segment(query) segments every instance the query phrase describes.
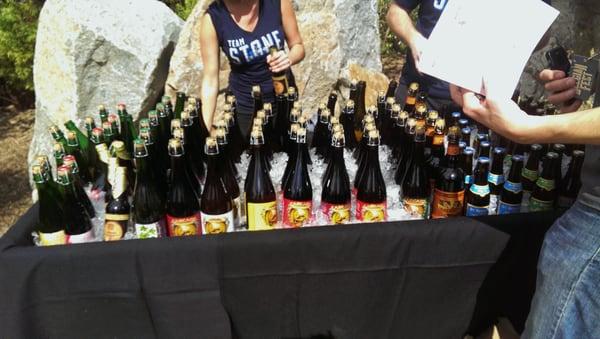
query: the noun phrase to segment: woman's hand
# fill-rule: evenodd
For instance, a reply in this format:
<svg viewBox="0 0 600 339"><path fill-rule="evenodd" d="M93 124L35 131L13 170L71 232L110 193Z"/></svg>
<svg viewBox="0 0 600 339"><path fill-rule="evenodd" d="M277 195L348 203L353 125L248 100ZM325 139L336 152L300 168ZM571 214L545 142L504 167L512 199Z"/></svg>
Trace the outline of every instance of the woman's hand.
<svg viewBox="0 0 600 339"><path fill-rule="evenodd" d="M267 56L267 61L269 68L271 72L276 73L287 70L291 67L291 62L288 55L285 51L278 51L276 54Z"/></svg>
<svg viewBox="0 0 600 339"><path fill-rule="evenodd" d="M539 76L540 80L545 83L545 90L549 93L548 100L551 103L561 108L562 113L568 113L577 111L582 104L581 100L577 100L570 102L576 95L576 82L573 78L569 77L562 71L544 69Z"/></svg>

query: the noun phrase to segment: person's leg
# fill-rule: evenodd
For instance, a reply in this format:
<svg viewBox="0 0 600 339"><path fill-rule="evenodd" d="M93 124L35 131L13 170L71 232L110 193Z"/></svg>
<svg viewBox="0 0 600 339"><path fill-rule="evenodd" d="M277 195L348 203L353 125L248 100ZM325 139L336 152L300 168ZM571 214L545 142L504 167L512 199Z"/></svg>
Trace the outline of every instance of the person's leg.
<svg viewBox="0 0 600 339"><path fill-rule="evenodd" d="M600 338L600 212L577 202L568 212L553 225L546 236L539 259L536 291L523 336L525 338L549 339L554 338Z"/></svg>

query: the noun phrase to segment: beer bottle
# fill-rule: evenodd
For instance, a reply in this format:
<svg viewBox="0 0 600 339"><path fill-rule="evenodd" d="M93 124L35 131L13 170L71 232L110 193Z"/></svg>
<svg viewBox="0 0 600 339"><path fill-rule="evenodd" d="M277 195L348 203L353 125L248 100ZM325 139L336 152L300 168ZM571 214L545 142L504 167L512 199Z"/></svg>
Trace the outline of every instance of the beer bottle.
<svg viewBox="0 0 600 339"><path fill-rule="evenodd" d="M164 110L164 112L168 118L168 122L176 118L174 113L174 109L172 104L171 97L166 95L161 98L161 102Z"/></svg>
<svg viewBox="0 0 600 339"><path fill-rule="evenodd" d="M373 130L368 133L366 167L364 173L361 177L358 184L357 195L356 219L361 222L373 222L386 221L387 217L387 200L386 187L381 170L379 160L379 150L380 136L378 131Z"/></svg>
<svg viewBox="0 0 600 339"><path fill-rule="evenodd" d="M117 140L111 144L111 146L109 149L109 153L111 157L118 159L118 167L126 167L126 181L129 193L132 192L134 176L133 163L132 159L131 154L127 152L124 142Z"/></svg>
<svg viewBox="0 0 600 339"><path fill-rule="evenodd" d="M79 147L82 153L82 155L85 159L86 163L90 163L90 155L93 150L90 144L88 137L83 133L82 133L80 129L76 127L75 123L70 120L65 123L65 127L67 128L68 132L74 132L76 136ZM91 170L90 175L91 177Z"/></svg>
<svg viewBox="0 0 600 339"><path fill-rule="evenodd" d="M230 146L228 149L228 155L234 163L241 163L241 155L245 149L246 142L244 142L239 128L237 124L235 114L231 113L224 113L223 117L227 123L228 127L228 143Z"/></svg>
<svg viewBox="0 0 600 339"><path fill-rule="evenodd" d="M254 104L253 107L253 118L255 118L258 111L262 109L264 104L263 101L262 94L260 86L256 85L255 85L253 86L252 87L252 92L251 92Z"/></svg>
<svg viewBox="0 0 600 339"><path fill-rule="evenodd" d="M108 157L109 159L108 149L104 141L103 130L99 128L93 128L91 136L91 141L96 151L97 159L94 169L94 176L95 180L92 184L92 198L99 198L100 192L106 192L111 189L108 180Z"/></svg>
<svg viewBox="0 0 600 339"><path fill-rule="evenodd" d="M425 147L425 156L429 156L431 152L433 142L433 138L435 134L436 126L436 122L439 117L439 112L433 110L428 113L426 121L426 130L425 134L426 138ZM442 131L442 135L444 134L445 124L444 120L444 126Z"/></svg>
<svg viewBox="0 0 600 339"><path fill-rule="evenodd" d="M562 173L562 169L563 157L566 151L566 146L563 144L553 144L551 148L553 152L557 153L558 154L558 158L557 163L555 174L555 183L557 188L561 188L563 179Z"/></svg>
<svg viewBox="0 0 600 339"><path fill-rule="evenodd" d="M186 94L182 92L176 92L176 97L174 111L174 118L181 118L181 114L185 108L185 104L187 100L186 95Z"/></svg>
<svg viewBox="0 0 600 339"><path fill-rule="evenodd" d="M297 131L301 128L297 123L293 123L290 128L289 134L290 142L296 147L293 147L289 155L287 164L282 177L281 184L282 191L286 185L289 178L293 169L293 167L296 162L296 157L298 156L297 152L298 148L296 144L297 142ZM263 153L261 149L261 154Z"/></svg>
<svg viewBox="0 0 600 339"><path fill-rule="evenodd" d="M198 200L192 184L192 179L188 173L185 161L184 141L174 138L169 141L169 154L171 158L170 189L167 195L167 203L166 207L167 215L167 228L169 236L185 236L201 234L200 221L200 208Z"/></svg>
<svg viewBox="0 0 600 339"><path fill-rule="evenodd" d="M432 206L432 217L433 219L459 216L463 214L464 207L465 183L463 170L459 165L459 155L458 136L455 132L448 135L448 148L445 160L440 170L438 179L435 183L435 188Z"/></svg>
<svg viewBox="0 0 600 339"><path fill-rule="evenodd" d="M413 112L415 111L415 107L418 91L419 93L419 84L417 83L411 83L408 88L408 90L403 110L407 112Z"/></svg>
<svg viewBox="0 0 600 339"><path fill-rule="evenodd" d="M276 136L274 144L277 152L284 151L287 143L288 134L289 126L289 113L287 101L287 93L283 93L275 96L275 105L277 113L275 119L275 126Z"/></svg>
<svg viewBox="0 0 600 339"><path fill-rule="evenodd" d="M284 71L272 72L272 78L274 90L275 95L280 95L286 93L289 86L287 77L285 69ZM272 58L276 57L279 51L278 47L273 45L269 49L269 53Z"/></svg>
<svg viewBox="0 0 600 339"><path fill-rule="evenodd" d="M133 152L133 142L136 137L135 132L135 126L134 128L131 115L127 112L125 104L121 103L117 105L117 112L119 117L120 125L120 133L122 140L125 144L127 150L131 155Z"/></svg>
<svg viewBox="0 0 600 339"><path fill-rule="evenodd" d="M271 103L266 103L263 105L263 109L265 116L263 127L264 132L265 136L265 142L267 143L270 154L272 156L276 149L275 140L274 142L275 137L274 126L274 114Z"/></svg>
<svg viewBox="0 0 600 339"><path fill-rule="evenodd" d="M504 174L504 162L505 150L499 147L495 147L493 151L492 166L488 176L488 180L490 188L490 192L492 203L493 207L497 202L500 195L501 194L505 179Z"/></svg>
<svg viewBox="0 0 600 339"><path fill-rule="evenodd" d="M349 90L349 100L351 100L356 104L357 104L359 99L359 95L358 80L356 79L351 79Z"/></svg>
<svg viewBox="0 0 600 339"><path fill-rule="evenodd" d="M354 178L353 187L353 195L356 195L360 182L362 178L365 174L367 170L368 164L368 154L369 150L368 143L369 138L364 138L364 144L362 139L361 141L361 145L363 149L360 154L357 158L357 162L358 168ZM369 123L365 125L365 135L368 135L370 131L376 130L376 127L374 123Z"/></svg>
<svg viewBox="0 0 600 339"><path fill-rule="evenodd" d="M91 138L93 129L96 128L95 122L93 118L89 116L87 116L84 120L84 124L86 131L87 138L89 143L91 143Z"/></svg>
<svg viewBox="0 0 600 339"><path fill-rule="evenodd" d="M248 229L252 231L259 230L271 230L277 225L277 204L275 191L269 173L262 160L262 148L264 141L262 133L258 131L251 132L250 144L252 157L249 165L245 183L245 199Z"/></svg>
<svg viewBox="0 0 600 339"><path fill-rule="evenodd" d="M109 121L111 127L113 138L114 140L118 140L123 141L122 137L120 133L120 129L118 123L118 118L116 115L112 114L108 116L108 123Z"/></svg>
<svg viewBox="0 0 600 339"><path fill-rule="evenodd" d="M366 150L366 139L368 138L363 138L358 142L358 146L357 147L354 151L352 155L355 160L357 160L357 163L359 162L358 159L359 160ZM366 129L367 125L371 125L372 129L376 128L374 118L372 115L366 115L364 120L363 121L362 125L363 131L362 133L366 135L369 132Z"/></svg>
<svg viewBox="0 0 600 339"><path fill-rule="evenodd" d="M81 202L78 199L73 184L72 176L68 167L63 165L58 168L57 173L57 181L59 185L59 190L61 197L62 206L58 207L61 212L62 226L67 236L67 243L70 244L91 242L95 240L92 225L90 218Z"/></svg>
<svg viewBox="0 0 600 339"><path fill-rule="evenodd" d="M184 132L184 146L188 154L188 158L191 162L194 172L200 182L204 176L205 171L202 150L204 146L200 139L200 135L194 135L193 123L188 110L185 110L180 113L181 119L181 126ZM223 121L223 123L227 128L227 123Z"/></svg>
<svg viewBox="0 0 600 339"><path fill-rule="evenodd" d="M434 124L434 131L431 137L431 147L428 155L425 151L425 160L426 168L430 182L429 186L432 190L435 189L435 182L439 177L440 166L444 159L445 148L444 144L445 140L444 129L445 131L445 120L442 118L438 118ZM426 134L426 146L427 144L427 136ZM458 148L458 143L455 144Z"/></svg>
<svg viewBox="0 0 600 339"><path fill-rule="evenodd" d="M343 132L338 132L333 135L331 143L332 149L332 158L328 165L327 169L323 178L323 187L321 197L321 211L325 219L328 224L341 224L348 223L351 218L351 200L350 183L344 160L344 136Z"/></svg>
<svg viewBox="0 0 600 339"><path fill-rule="evenodd" d="M410 144L410 141L407 136L405 131L408 120L409 115L407 111L401 111L396 122L395 123L394 138L398 140L393 151L393 156L399 163L402 157L404 156L408 149Z"/></svg>
<svg viewBox="0 0 600 339"><path fill-rule="evenodd" d="M363 127L361 123L366 113L366 105L365 101L366 89L366 81L359 81L357 85L357 101L354 101L355 105L354 131L355 135L355 140L359 141L362 137L362 129Z"/></svg>
<svg viewBox="0 0 600 339"><path fill-rule="evenodd" d="M467 127L471 127L469 125L469 120L465 118L461 118L463 119L459 119L459 127L462 129Z"/></svg>
<svg viewBox="0 0 600 339"><path fill-rule="evenodd" d="M192 130L191 137L198 140L198 146L201 151L204 147L204 141L209 135L209 131L204 121L202 113L202 104L201 100L191 97L188 100L188 104L187 108L191 119L192 119ZM233 137L238 138L234 140L241 142L239 143L241 149L240 154L242 153L243 149L242 137L237 126L235 126L235 129L237 129L237 133L234 133L234 127L235 123L233 112L229 112L230 119L227 120L227 122L230 126L229 131Z"/></svg>
<svg viewBox="0 0 600 339"><path fill-rule="evenodd" d="M380 116L380 122L381 120L380 127L381 125L380 135L383 141L390 139L392 124L392 112L394 108L397 105L394 97L387 97L385 108ZM346 138L346 143L348 142Z"/></svg>
<svg viewBox="0 0 600 339"><path fill-rule="evenodd" d="M328 143L327 141L328 127L330 119L330 113L327 109L325 104L320 104L318 108L317 115L317 123L315 127L314 133L311 145L311 147L315 149L315 153L319 156L324 156L324 150Z"/></svg>
<svg viewBox="0 0 600 339"><path fill-rule="evenodd" d="M135 152L141 153L140 157L144 157L143 163L150 168L153 173L153 180L156 180L159 195L163 201L165 201L168 188L166 177L166 170L164 164L160 163L158 151L156 148L156 144L151 133L148 129L141 129L139 135L140 138L145 146L143 150L141 146L137 146L134 153L134 159L137 171L137 163L139 162L135 156Z"/></svg>
<svg viewBox="0 0 600 339"><path fill-rule="evenodd" d="M166 111L164 106L161 102L156 105L156 109L158 114L159 127L158 150L159 148L158 157L160 162L164 164L167 171L170 167L170 158L167 150L168 148L168 143L171 137L171 130L170 128L171 120Z"/></svg>
<svg viewBox="0 0 600 339"><path fill-rule="evenodd" d="M357 142L354 133L355 106L354 100L348 100L341 114L340 121L344 129L345 136L346 148L350 150L354 150L357 146Z"/></svg>
<svg viewBox="0 0 600 339"><path fill-rule="evenodd" d="M54 125L51 125L48 129L54 141L60 143L65 150L67 147L67 141L63 133L58 126Z"/></svg>
<svg viewBox="0 0 600 339"><path fill-rule="evenodd" d="M460 131L460 127L459 120L460 120L462 115L461 112L452 112L451 115L449 127L457 127Z"/></svg>
<svg viewBox="0 0 600 339"><path fill-rule="evenodd" d="M409 213L412 218L425 219L429 219L429 199L431 192L430 188L429 175L427 171L424 155L425 137L425 127L416 127L412 151L412 159L407 169L405 178L402 185L402 202L405 210Z"/></svg>
<svg viewBox="0 0 600 339"><path fill-rule="evenodd" d="M470 217L475 216L489 215L490 195L490 190L488 181L489 163L489 158L485 157L481 157L477 160L477 164L474 173L474 181L467 195L466 216Z"/></svg>
<svg viewBox="0 0 600 339"><path fill-rule="evenodd" d="M108 121L108 116L109 114L104 105L99 105L98 108L98 114L100 118L101 124L103 124Z"/></svg>
<svg viewBox="0 0 600 339"><path fill-rule="evenodd" d="M505 214L510 214L519 213L521 209L521 205L523 197L523 193L521 179L521 174L523 166L523 157L520 155L514 155L511 160L511 168L507 180L504 182L503 187L498 205L498 214L502 215Z"/></svg>
<svg viewBox="0 0 600 339"><path fill-rule="evenodd" d="M116 167L114 175L114 181L112 187L112 192L111 199L107 204L105 210L104 237L104 241L114 241L122 239L127 231L130 212L130 205L128 199L127 186L126 167Z"/></svg>
<svg viewBox="0 0 600 339"><path fill-rule="evenodd" d="M411 143L406 148L406 152L402 156L398 163L394 178L396 183L401 186L404 180L407 171L410 164L412 160L414 145L416 129L416 119L412 118L409 118L406 123L405 132L406 138Z"/></svg>
<svg viewBox="0 0 600 339"><path fill-rule="evenodd" d="M303 155L306 151L306 130L300 127L297 132L297 147L296 156L291 174L283 188L283 226L287 228L292 228L301 227L308 224L312 221L312 187L308 171L306 159Z"/></svg>
<svg viewBox="0 0 600 339"><path fill-rule="evenodd" d="M582 186L581 177L581 173L585 156L585 152L580 150L572 150L572 158L564 179L560 187L558 202L559 207L568 208L572 206L576 199Z"/></svg>
<svg viewBox="0 0 600 339"><path fill-rule="evenodd" d="M427 109L427 105L425 104L418 103L415 108L414 117L416 119L417 127L421 127L426 128L427 126L426 121Z"/></svg>
<svg viewBox="0 0 600 339"><path fill-rule="evenodd" d="M58 200L58 187L53 177L52 172L52 167L49 160L48 156L42 154L38 154L35 158L35 165L40 166L41 170L41 174L47 182L50 189L55 195Z"/></svg>
<svg viewBox="0 0 600 339"><path fill-rule="evenodd" d="M42 166L35 165L31 168L33 180L37 189L39 206L38 221L35 231L39 234L41 246L63 245L66 244L66 237L63 226L60 205L59 197L54 193L47 179L43 174Z"/></svg>
<svg viewBox="0 0 600 339"><path fill-rule="evenodd" d="M159 185L159 180L156 180L155 174L146 145L137 139L134 146L134 154L136 165L136 174L135 185L132 202L132 218L135 234L138 239L156 238L165 236L165 196Z"/></svg>
<svg viewBox="0 0 600 339"><path fill-rule="evenodd" d="M529 157L526 165L522 172L522 177L523 191L529 193L533 192L537 180L539 176L539 169L542 147L541 145L537 144L533 144L530 148Z"/></svg>
<svg viewBox="0 0 600 339"><path fill-rule="evenodd" d="M466 127L461 129L461 137L460 142L465 142L467 147L471 147L471 129L468 127Z"/></svg>
<svg viewBox="0 0 600 339"><path fill-rule="evenodd" d="M331 122L329 126L329 135L333 136L336 132L344 132L343 130L343 126L339 123L339 119L337 117L333 116L332 118L331 116ZM325 164L329 164L330 160L332 156L333 148L334 147L330 144L325 154L324 161Z"/></svg>
<svg viewBox="0 0 600 339"><path fill-rule="evenodd" d="M83 150L81 150L80 145L76 136L75 132L71 131L67 131L67 142L66 153L75 157L77 161L80 166L80 175L83 181L83 184L92 182L92 177L89 170L88 158L83 154Z"/></svg>
<svg viewBox="0 0 600 339"><path fill-rule="evenodd" d="M385 114L385 110L387 97L385 96L385 92L381 91L378 93L377 100L377 104L375 116L376 120L376 123L378 130L381 130L383 122L382 121L383 115Z"/></svg>
<svg viewBox="0 0 600 339"><path fill-rule="evenodd" d="M466 147L462 152L462 156L461 167L464 173L465 186L465 190L467 193L470 189L470 187L473 183L474 178L473 177L473 163L474 153L475 153L474 149L470 147Z"/></svg>
<svg viewBox="0 0 600 339"><path fill-rule="evenodd" d="M327 107L330 112L331 116L336 116L335 111L336 113L336 106L338 97L337 93L333 92L331 92L328 98Z"/></svg>
<svg viewBox="0 0 600 339"><path fill-rule="evenodd" d="M226 192L222 178L222 171L219 170L219 150L217 142L213 137L208 137L205 143L205 152L207 159L207 175L205 184L201 199L200 205L202 232L204 234L213 234L229 232L233 232L234 228L234 211L233 203L230 196Z"/></svg>
<svg viewBox="0 0 600 339"><path fill-rule="evenodd" d="M114 134L112 128L111 123L107 121L108 122L103 123L102 125L104 140L105 146L109 147L115 139L114 138Z"/></svg>
<svg viewBox="0 0 600 339"><path fill-rule="evenodd" d="M555 174L556 166L558 163L558 154L554 152L548 152L543 160L542 171L536 182L536 184L530 198L529 205L529 209L531 212L544 211L548 211L553 209L557 196L557 192L555 180Z"/></svg>
<svg viewBox="0 0 600 339"><path fill-rule="evenodd" d="M178 126L173 129L173 138L180 140L183 147L186 151L184 152L183 159L184 165L188 174L189 179L195 194L198 199L201 195L201 181L199 177L193 161L192 159L192 155L188 148L192 148L186 141L185 134L184 130ZM174 119L173 122L178 121L177 119Z"/></svg>
<svg viewBox="0 0 600 339"><path fill-rule="evenodd" d="M55 142L53 145L53 157L54 157L57 168L63 165L63 158L66 154L62 144L59 142Z"/></svg>
<svg viewBox="0 0 600 339"><path fill-rule="evenodd" d="M395 80L391 80L389 84L388 83L388 88L386 93L386 97L394 97L395 95L396 90L398 86L398 82Z"/></svg>
<svg viewBox="0 0 600 339"><path fill-rule="evenodd" d="M77 199L79 200L84 207L90 218L95 218L95 210L91 202L84 189L85 184L81 178L80 174L81 172L76 161L75 157L71 155L65 155L63 158L63 165L68 167L71 174L72 182Z"/></svg>

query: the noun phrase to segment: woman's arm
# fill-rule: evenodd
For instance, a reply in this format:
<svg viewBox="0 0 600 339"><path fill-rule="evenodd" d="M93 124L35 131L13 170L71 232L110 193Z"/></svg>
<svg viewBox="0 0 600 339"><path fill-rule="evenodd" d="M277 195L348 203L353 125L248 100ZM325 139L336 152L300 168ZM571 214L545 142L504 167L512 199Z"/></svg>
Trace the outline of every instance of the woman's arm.
<svg viewBox="0 0 600 339"><path fill-rule="evenodd" d="M303 60L305 56L305 52L301 35L299 31L296 17L291 0L281 0L282 23L287 43L290 52L286 54L284 51L280 51L275 58L268 56L267 61L272 72L279 72L287 69Z"/></svg>
<svg viewBox="0 0 600 339"><path fill-rule="evenodd" d="M220 58L218 38L211 18L209 14L204 14L201 23L201 31L200 35L201 53L204 69L201 92L203 118L206 125L210 132L212 125L217 99L219 88L219 72Z"/></svg>

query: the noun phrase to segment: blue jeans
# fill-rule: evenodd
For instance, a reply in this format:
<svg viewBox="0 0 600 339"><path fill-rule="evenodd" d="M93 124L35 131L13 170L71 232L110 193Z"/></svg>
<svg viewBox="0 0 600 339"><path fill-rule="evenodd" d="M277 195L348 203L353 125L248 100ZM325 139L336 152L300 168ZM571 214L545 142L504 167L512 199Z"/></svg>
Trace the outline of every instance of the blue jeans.
<svg viewBox="0 0 600 339"><path fill-rule="evenodd" d="M522 338L550 339L557 338L600 338L600 211L578 202L552 226L546 235L539 259L536 292L532 302L532 306Z"/></svg>

